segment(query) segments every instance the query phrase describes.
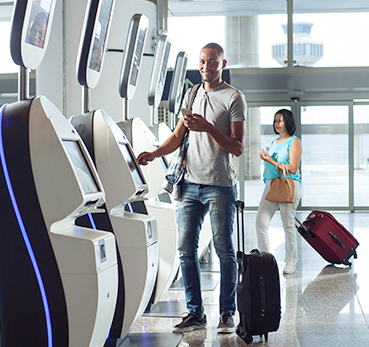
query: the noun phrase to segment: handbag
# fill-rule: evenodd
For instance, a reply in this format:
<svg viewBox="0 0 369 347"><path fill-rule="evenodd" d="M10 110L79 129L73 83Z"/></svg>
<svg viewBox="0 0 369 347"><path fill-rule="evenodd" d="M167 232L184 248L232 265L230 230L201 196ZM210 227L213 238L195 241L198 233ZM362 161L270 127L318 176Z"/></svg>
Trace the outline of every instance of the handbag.
<svg viewBox="0 0 369 347"><path fill-rule="evenodd" d="M265 199L271 202L278 203L293 203L294 195L294 184L293 179L287 178L285 166L286 165L282 164L282 171L279 167L278 171L277 176L272 179L270 183L270 187L269 191L266 196Z"/></svg>

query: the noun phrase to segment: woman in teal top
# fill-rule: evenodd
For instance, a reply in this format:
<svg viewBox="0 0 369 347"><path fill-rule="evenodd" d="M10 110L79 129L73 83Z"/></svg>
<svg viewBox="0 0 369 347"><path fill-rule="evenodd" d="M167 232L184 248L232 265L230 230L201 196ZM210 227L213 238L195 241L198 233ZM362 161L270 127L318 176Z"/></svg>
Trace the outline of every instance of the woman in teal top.
<svg viewBox="0 0 369 347"><path fill-rule="evenodd" d="M280 136L273 141L267 154L260 149L259 154L260 158L265 161L264 177L265 187L260 203L256 219L256 226L258 245L259 250L270 252L268 229L272 218L279 207L282 221L285 233L285 257L286 265L283 271L286 274L295 272L297 260L297 236L295 226L295 213L301 197L301 177L299 169L302 151L300 140L294 135L296 127L293 113L285 109L281 109L275 113L273 126L274 132ZM283 169L283 165L290 177L294 180L294 203L274 203L267 200L265 198L270 188L270 183L271 179L277 176L279 170Z"/></svg>

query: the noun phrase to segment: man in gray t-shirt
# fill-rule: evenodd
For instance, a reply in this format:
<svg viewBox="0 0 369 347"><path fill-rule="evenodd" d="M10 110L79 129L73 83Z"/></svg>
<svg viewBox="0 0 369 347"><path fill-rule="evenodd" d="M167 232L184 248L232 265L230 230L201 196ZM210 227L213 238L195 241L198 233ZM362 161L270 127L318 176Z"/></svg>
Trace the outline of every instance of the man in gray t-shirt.
<svg viewBox="0 0 369 347"><path fill-rule="evenodd" d="M235 205L237 197L236 174L232 161L232 156L239 156L243 153L245 137L245 121L247 109L246 100L242 93L222 80L222 72L226 65L223 48L215 43L209 43L200 51L199 69L204 82L198 90L192 106L192 115L181 116L172 134L163 144L154 151L141 153L137 159L142 166L156 158L169 154L179 147L188 128L189 132L189 143L186 159L186 168L181 188L181 195L177 202L177 213L178 245L187 306L189 313L182 321L173 328L173 332L184 332L204 328L206 323L201 294L199 263L197 253L199 234L205 214L209 212L211 221L214 247L220 260L221 281L220 286L220 319L217 331L221 333L230 333L234 331L233 315L236 309L235 305L237 270L237 266L232 239ZM188 90L183 101L183 107L188 107L189 95Z"/></svg>
<svg viewBox="0 0 369 347"><path fill-rule="evenodd" d="M185 179L194 183L210 185L225 186L229 187L234 185L237 179L235 170L233 166L232 159L233 154L222 148L209 133L202 131L189 131L189 146L187 151ZM209 90L205 90L202 84L197 93L192 108L192 113L200 115L222 133L230 137L232 136L231 124L234 122L242 122L245 120L246 102L244 95L238 90L224 82L218 86ZM189 90L185 96L182 107L188 107L188 102Z"/></svg>

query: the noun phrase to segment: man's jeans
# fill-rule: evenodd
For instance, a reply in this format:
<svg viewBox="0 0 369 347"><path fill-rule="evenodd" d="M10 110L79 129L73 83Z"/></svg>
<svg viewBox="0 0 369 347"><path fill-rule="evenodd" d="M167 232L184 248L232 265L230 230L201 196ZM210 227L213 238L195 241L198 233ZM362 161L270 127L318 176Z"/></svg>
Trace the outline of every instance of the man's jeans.
<svg viewBox="0 0 369 347"><path fill-rule="evenodd" d="M178 229L179 235L178 244L183 280L185 288L187 308L189 312L201 317L204 312L201 295L200 276L200 269L197 251L198 247L199 235L205 214L209 211L213 236L213 241L216 252L220 260L220 270L221 274L220 289L220 314L224 312L229 312L232 316L235 312L235 301L237 274L237 264L232 240L233 226L235 210L235 203L237 196L236 186L230 187L223 187L208 185L201 185L192 183L186 180L182 184L182 195L178 202L177 217L178 215Z"/></svg>

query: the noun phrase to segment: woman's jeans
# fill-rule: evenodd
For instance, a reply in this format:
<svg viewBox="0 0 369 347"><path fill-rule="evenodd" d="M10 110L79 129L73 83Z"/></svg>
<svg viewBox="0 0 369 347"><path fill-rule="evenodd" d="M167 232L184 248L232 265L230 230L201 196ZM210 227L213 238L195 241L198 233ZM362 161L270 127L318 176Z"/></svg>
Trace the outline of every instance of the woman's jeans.
<svg viewBox="0 0 369 347"><path fill-rule="evenodd" d="M215 250L220 260L220 271L221 275L220 286L220 313L227 312L233 315L235 312L235 302L237 271L237 264L232 240L233 226L237 193L236 186L230 187L225 187L195 184L185 180L182 184L181 198L177 200L178 233L179 231L178 246L182 273L185 290L187 307L188 311L198 316L202 316L204 312L201 295L200 269L197 251L198 249L199 235L205 214L209 211L210 215L211 225Z"/></svg>
<svg viewBox="0 0 369 347"><path fill-rule="evenodd" d="M301 196L301 185L298 181L294 180L294 203L285 203L281 204L268 201L265 198L270 188L270 180L267 180L257 213L256 222L256 228L259 251L265 251L270 252L268 229L271 220L279 206L283 226L285 233L285 259L286 263L290 263L295 266L298 258L297 249L297 232L295 226L295 215Z"/></svg>

